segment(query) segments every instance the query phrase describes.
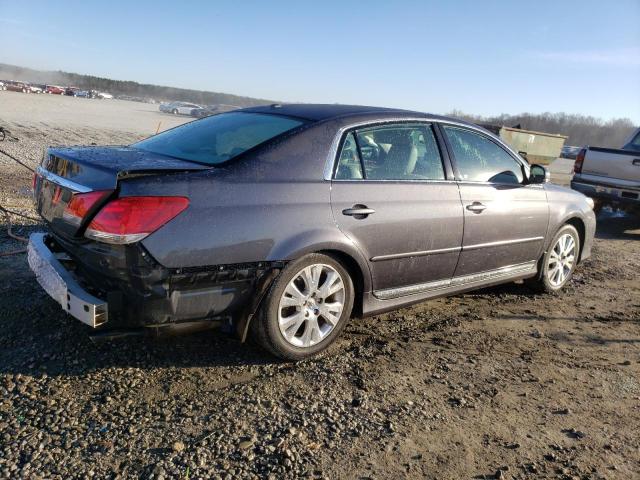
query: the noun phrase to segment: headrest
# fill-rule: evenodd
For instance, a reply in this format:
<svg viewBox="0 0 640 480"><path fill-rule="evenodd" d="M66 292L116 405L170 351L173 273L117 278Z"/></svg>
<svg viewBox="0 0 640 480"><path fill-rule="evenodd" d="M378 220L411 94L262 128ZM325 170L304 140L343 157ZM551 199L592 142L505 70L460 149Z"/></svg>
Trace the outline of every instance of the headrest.
<svg viewBox="0 0 640 480"><path fill-rule="evenodd" d="M409 137L409 130L389 129L383 129L374 132L374 138L377 143L381 143L388 144L397 145L404 144L402 145L410 144L411 140Z"/></svg>

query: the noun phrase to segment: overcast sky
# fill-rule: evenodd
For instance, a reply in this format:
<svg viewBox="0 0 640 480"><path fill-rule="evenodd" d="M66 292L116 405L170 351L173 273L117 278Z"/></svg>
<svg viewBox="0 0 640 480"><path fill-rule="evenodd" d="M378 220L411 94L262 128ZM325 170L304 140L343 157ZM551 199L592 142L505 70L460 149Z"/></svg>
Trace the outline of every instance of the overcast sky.
<svg viewBox="0 0 640 480"><path fill-rule="evenodd" d="M36 1L0 0L0 62L51 70L60 70L162 85L200 89L286 101L353 103L407 108L443 114L454 109L480 115L546 111L588 114L603 118L628 117L640 125L640 0L600 1L363 1L159 1Z"/></svg>

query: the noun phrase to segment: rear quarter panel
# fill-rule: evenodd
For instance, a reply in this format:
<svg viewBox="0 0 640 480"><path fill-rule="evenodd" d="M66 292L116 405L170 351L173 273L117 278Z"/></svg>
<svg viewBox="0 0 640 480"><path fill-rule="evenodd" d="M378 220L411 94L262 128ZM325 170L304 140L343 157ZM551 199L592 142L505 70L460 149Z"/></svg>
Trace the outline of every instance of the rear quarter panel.
<svg viewBox="0 0 640 480"><path fill-rule="evenodd" d="M301 133L223 167L200 172L130 179L121 183L121 196L144 195L181 195L190 198L189 207L177 217L142 241L143 245L158 262L168 268L200 267L250 262L293 260L306 253L322 250L338 250L352 257L361 268L367 289L370 277L366 262L355 246L336 226L330 204L330 182L323 179L323 171L327 154L327 140L334 138L321 128Z"/></svg>

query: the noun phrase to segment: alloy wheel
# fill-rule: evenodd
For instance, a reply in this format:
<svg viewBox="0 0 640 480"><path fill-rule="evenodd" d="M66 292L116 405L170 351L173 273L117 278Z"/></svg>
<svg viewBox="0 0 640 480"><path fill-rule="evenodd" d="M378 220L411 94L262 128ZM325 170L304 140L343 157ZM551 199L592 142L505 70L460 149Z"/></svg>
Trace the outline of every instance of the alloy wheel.
<svg viewBox="0 0 640 480"><path fill-rule="evenodd" d="M547 277L551 285L555 287L561 286L569 277L572 271L575 262L576 254L576 243L574 237L570 234L566 233L558 238L549 255L547 267Z"/></svg>
<svg viewBox="0 0 640 480"><path fill-rule="evenodd" d="M315 264L306 267L299 271L288 283L281 297L278 308L278 323L281 334L288 343L297 347L310 347L319 343L330 334L338 324L342 316L346 294L344 281L339 272L330 265L322 264Z"/></svg>

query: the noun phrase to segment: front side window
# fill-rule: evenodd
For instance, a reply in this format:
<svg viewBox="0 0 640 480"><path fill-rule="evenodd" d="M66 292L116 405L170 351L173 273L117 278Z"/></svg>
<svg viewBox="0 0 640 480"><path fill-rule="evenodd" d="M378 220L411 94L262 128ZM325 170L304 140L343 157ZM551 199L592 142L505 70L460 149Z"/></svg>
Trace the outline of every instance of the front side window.
<svg viewBox="0 0 640 480"><path fill-rule="evenodd" d="M445 180L445 175L441 157L431 126L427 125L390 125L378 127L362 129L348 135L345 140L339 159L339 163L336 175L337 179L398 180Z"/></svg>
<svg viewBox="0 0 640 480"><path fill-rule="evenodd" d="M136 143L132 147L159 154L210 165L220 164L233 158L256 146L303 124L302 120L279 115L250 113L233 112L213 116L200 120L188 123Z"/></svg>
<svg viewBox="0 0 640 480"><path fill-rule="evenodd" d="M469 130L448 126L443 126L452 149L458 171L462 180L466 181L500 183L519 184L523 182L524 177L522 165L517 161L502 148L486 137Z"/></svg>

